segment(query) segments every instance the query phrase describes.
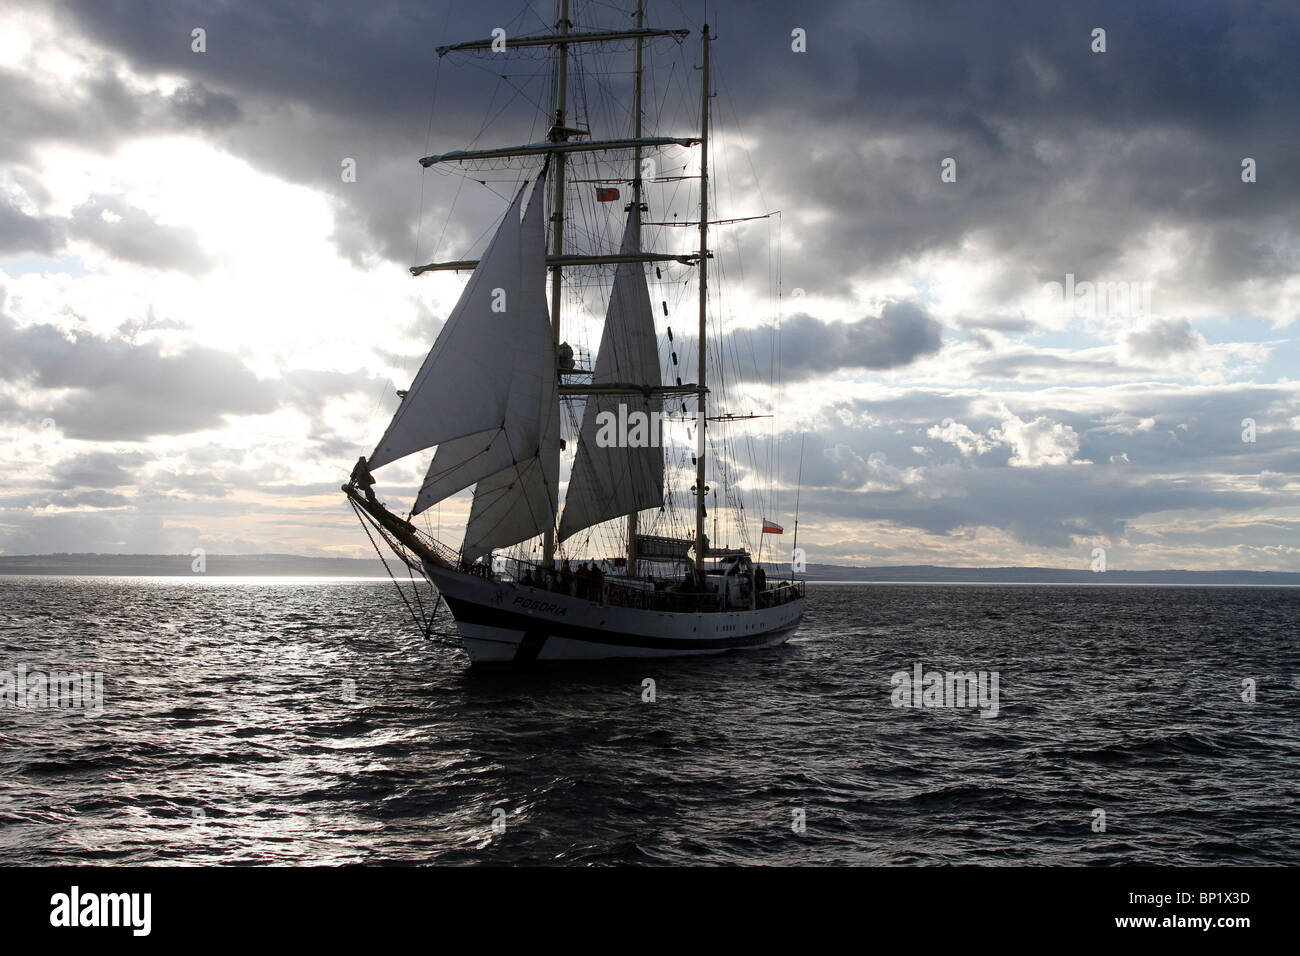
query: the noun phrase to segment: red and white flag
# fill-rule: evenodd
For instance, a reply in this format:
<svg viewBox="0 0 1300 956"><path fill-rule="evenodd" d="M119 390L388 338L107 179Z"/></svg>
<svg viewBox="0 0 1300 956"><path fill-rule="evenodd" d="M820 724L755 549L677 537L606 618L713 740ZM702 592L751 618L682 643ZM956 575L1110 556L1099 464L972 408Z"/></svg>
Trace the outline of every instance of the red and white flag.
<svg viewBox="0 0 1300 956"><path fill-rule="evenodd" d="M762 528L762 533L783 534L783 527L764 518Z"/></svg>
<svg viewBox="0 0 1300 956"><path fill-rule="evenodd" d="M613 187L597 187L596 192L596 198L598 202L608 202L617 201L620 197L620 193L618 189Z"/></svg>

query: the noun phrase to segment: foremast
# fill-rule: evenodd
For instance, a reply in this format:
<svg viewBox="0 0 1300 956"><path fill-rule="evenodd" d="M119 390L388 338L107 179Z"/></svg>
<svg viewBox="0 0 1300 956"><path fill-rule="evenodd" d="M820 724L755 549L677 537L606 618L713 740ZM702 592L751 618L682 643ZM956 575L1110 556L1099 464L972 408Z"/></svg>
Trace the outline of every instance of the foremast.
<svg viewBox="0 0 1300 956"><path fill-rule="evenodd" d="M707 426L706 397L708 236L708 147L710 80L710 28L705 24L702 30L702 58L700 200L699 303L696 477L695 542L696 561L702 569L707 549L705 542L705 508L707 492L706 477Z"/></svg>
<svg viewBox="0 0 1300 956"><path fill-rule="evenodd" d="M569 18L569 0L560 0L560 13L556 28L557 33L558 65L555 124L548 138L555 142L562 142L568 138L565 117L567 105L568 45L562 38L567 36L571 24ZM555 163L553 214L553 255L563 255L564 221L564 205L566 174L566 155L563 151L549 154ZM556 267L552 269L551 314L554 346L558 355L561 335L562 269ZM543 565L553 568L556 543L554 526L546 528L543 541Z"/></svg>
<svg viewBox="0 0 1300 956"><path fill-rule="evenodd" d="M553 355L562 338L564 267L601 263L631 264L674 259L689 265L697 261L697 255L658 255L641 252L640 226L643 191L642 163L644 147L699 144L697 137L645 137L643 126L643 75L644 40L668 35L681 41L689 31L647 29L644 25L644 0L637 0L635 29L573 32L570 17L570 0L557 0L555 33L505 42L507 46L553 46L558 56L553 98L554 116L545 143L456 151L422 157L421 164L427 168L435 164L469 162L493 158L545 155L552 180L550 243L538 240L543 269L551 268L550 321L546 336ZM565 197L567 152L617 150L631 148L634 152L632 219L617 256L565 256ZM568 127L569 45L633 38L636 52L634 134L630 139L591 141L589 130ZM585 387L556 384L560 394L660 396L681 392L702 395L704 390L693 383L666 387L655 377L630 382L616 375L612 379ZM412 275L443 269L474 268L476 277L487 261L459 261L412 267ZM565 536L563 527L557 532L553 523L543 531L545 563L553 566L558 537ZM438 48L439 55L458 50L498 50L496 38ZM628 523L630 558L635 562L637 507L622 512ZM450 487L448 481L436 482L429 501L418 501L411 514L423 509ZM395 451L387 449L375 466L418 450L417 445ZM411 407L420 396L413 384L405 404ZM508 215L502 228L511 227L519 224ZM483 486L482 481L474 494L477 509ZM559 368L550 368L546 374L559 378ZM466 433L466 442L479 441L479 436ZM432 464L426 486L436 478ZM440 343L436 343L426 363L431 361Z"/></svg>

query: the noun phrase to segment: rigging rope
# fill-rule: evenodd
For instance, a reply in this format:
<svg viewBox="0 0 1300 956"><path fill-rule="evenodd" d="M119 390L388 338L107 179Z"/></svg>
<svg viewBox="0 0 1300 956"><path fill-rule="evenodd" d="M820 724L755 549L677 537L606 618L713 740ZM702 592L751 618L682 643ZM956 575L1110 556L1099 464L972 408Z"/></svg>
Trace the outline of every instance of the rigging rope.
<svg viewBox="0 0 1300 956"><path fill-rule="evenodd" d="M418 586L414 580L412 562L394 548L408 568L408 573L411 577L413 596L419 608L418 612L406 595L392 571L382 550L374 539L369 522L356 502L349 497L349 503L356 514L371 544L384 566L385 570L417 627L421 629L425 638L434 641L433 625L442 602L440 592L436 597L432 611L425 616L423 602L418 593ZM434 642L456 647L460 645L446 640L440 640ZM392 546L392 542L380 528L380 535Z"/></svg>

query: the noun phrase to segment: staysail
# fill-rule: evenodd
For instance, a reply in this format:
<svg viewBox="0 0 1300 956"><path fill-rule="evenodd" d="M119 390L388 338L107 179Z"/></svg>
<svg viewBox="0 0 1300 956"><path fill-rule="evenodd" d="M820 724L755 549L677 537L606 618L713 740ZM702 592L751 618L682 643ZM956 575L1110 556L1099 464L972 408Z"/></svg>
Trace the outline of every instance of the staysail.
<svg viewBox="0 0 1300 956"><path fill-rule="evenodd" d="M507 547L539 534L553 526L558 503L560 416L556 377L550 376L544 380L542 391L543 424L537 453L525 461L511 466L480 481L475 489L471 512L461 550L465 560L472 561L496 548ZM547 337L544 353L551 358L551 367L555 368L553 340Z"/></svg>
<svg viewBox="0 0 1300 956"><path fill-rule="evenodd" d="M520 214L525 188L521 188L384 434L368 461L374 469L429 447L482 432L500 430L506 420L511 380L507 373L511 363L502 361L503 323L524 318L515 303L524 304ZM540 266L544 278L544 246Z"/></svg>
<svg viewBox="0 0 1300 956"><path fill-rule="evenodd" d="M550 325L544 298L545 248L542 182L539 178L524 216L519 239L522 283L518 299L506 301L505 311L482 318L485 329L491 332L498 358L493 377L508 383L504 418L495 427L439 444L412 511L416 514L478 481L531 458L537 453L547 405L539 405L544 378L554 379L556 370ZM504 363L513 347L513 364ZM545 351L549 344L552 358L546 359ZM558 401L552 389L550 403Z"/></svg>
<svg viewBox="0 0 1300 956"><path fill-rule="evenodd" d="M541 210L541 192L536 192L525 217L526 263L522 293L525 317L515 348L516 361L509 413L527 421L529 427L512 431L514 421L505 428L510 454L506 466L478 480L461 550L464 560L473 561L497 548L511 546L553 527L558 506L560 419L556 349L545 298L545 248ZM484 457L495 452L491 445Z"/></svg>
<svg viewBox="0 0 1300 956"><path fill-rule="evenodd" d="M664 461L660 430L661 397L632 394L590 395L584 411L577 452L557 536L561 541L592 525L643 509L661 507L663 500ZM592 380L593 384L634 384L640 386L659 386L661 378L653 315L643 267L640 263L621 263L617 269ZM622 254L639 253L639 211L634 205L629 214L621 246Z"/></svg>

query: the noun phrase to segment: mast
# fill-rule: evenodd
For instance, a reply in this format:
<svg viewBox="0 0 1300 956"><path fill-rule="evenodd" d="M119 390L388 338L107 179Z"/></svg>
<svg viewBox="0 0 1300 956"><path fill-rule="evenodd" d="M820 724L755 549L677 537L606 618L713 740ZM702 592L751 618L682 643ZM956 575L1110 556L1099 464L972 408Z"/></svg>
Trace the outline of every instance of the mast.
<svg viewBox="0 0 1300 956"><path fill-rule="evenodd" d="M633 139L642 139L643 108L643 38L638 35L635 45L635 61L633 123ZM640 210L642 198L642 148L638 145L634 151L633 206L636 217L636 250L641 251L640 220ZM636 574L636 539L639 515L638 511L632 511L627 517L627 575L633 578ZM644 0L638 0L635 17L635 27L639 32L644 26Z"/></svg>
<svg viewBox="0 0 1300 956"><path fill-rule="evenodd" d="M556 164L554 190L553 254L559 256L563 253L564 196L566 173L565 152L552 153ZM557 111L552 139L558 142L568 137L565 129L567 100L568 45L562 41L558 44ZM551 309L554 347L557 355L561 338L562 269L555 267L552 272ZM543 564L548 567L553 566L556 545L554 527L548 527L545 532L543 546ZM569 33L569 0L560 0L560 13L556 28L561 38ZM558 368L549 371L558 377Z"/></svg>
<svg viewBox="0 0 1300 956"><path fill-rule="evenodd" d="M572 0L556 0L556 19L553 32L509 40L506 47L554 47L559 59L553 77L552 102L553 116L545 140L512 146L456 150L422 157L419 162L426 168L441 164L470 164L488 160L546 156L546 170L554 163L549 206L552 234L533 243L543 254L544 266L551 269L548 342L556 352L563 337L564 268L610 263L625 268L650 262L677 261L687 265L696 264L696 254L648 254L640 251L644 183L640 168L646 149L673 145L687 147L700 143L697 137L644 136L644 41L665 36L681 41L691 35L689 30L645 28L645 1L636 0L635 27L608 31L575 30L570 18ZM616 255L565 255L565 215L568 153L632 150L636 167L631 178L635 218L625 229L625 239ZM569 47L632 39L636 54L634 123L636 135L612 140L591 140L589 130L572 128L568 119ZM693 383L670 386L649 384L644 374L631 375L631 382L616 374L599 383L574 385L562 382L557 368L545 371L556 376L557 395L636 395L648 400L670 394L698 393L702 390ZM630 501L618 503L608 518L628 518L629 556L634 562L639 504L648 497L633 495ZM472 269L471 287L487 259L432 262L409 269L413 277L433 271ZM537 529L543 536L543 563L553 568L564 522L558 528L553 525ZM499 37L437 47L439 57L457 51L498 50ZM649 328L650 351L642 347L642 365L653 366L653 323ZM642 298L646 291L642 274ZM649 315L648 304L641 309Z"/></svg>
<svg viewBox="0 0 1300 956"><path fill-rule="evenodd" d="M706 473L705 457L706 449L705 430L707 422L706 407L706 363L708 244L708 151L710 64L709 60L710 44L709 28L706 23L702 30L701 161L699 294L697 433L695 549L697 561L702 571L705 554L705 503L707 491L705 483Z"/></svg>

